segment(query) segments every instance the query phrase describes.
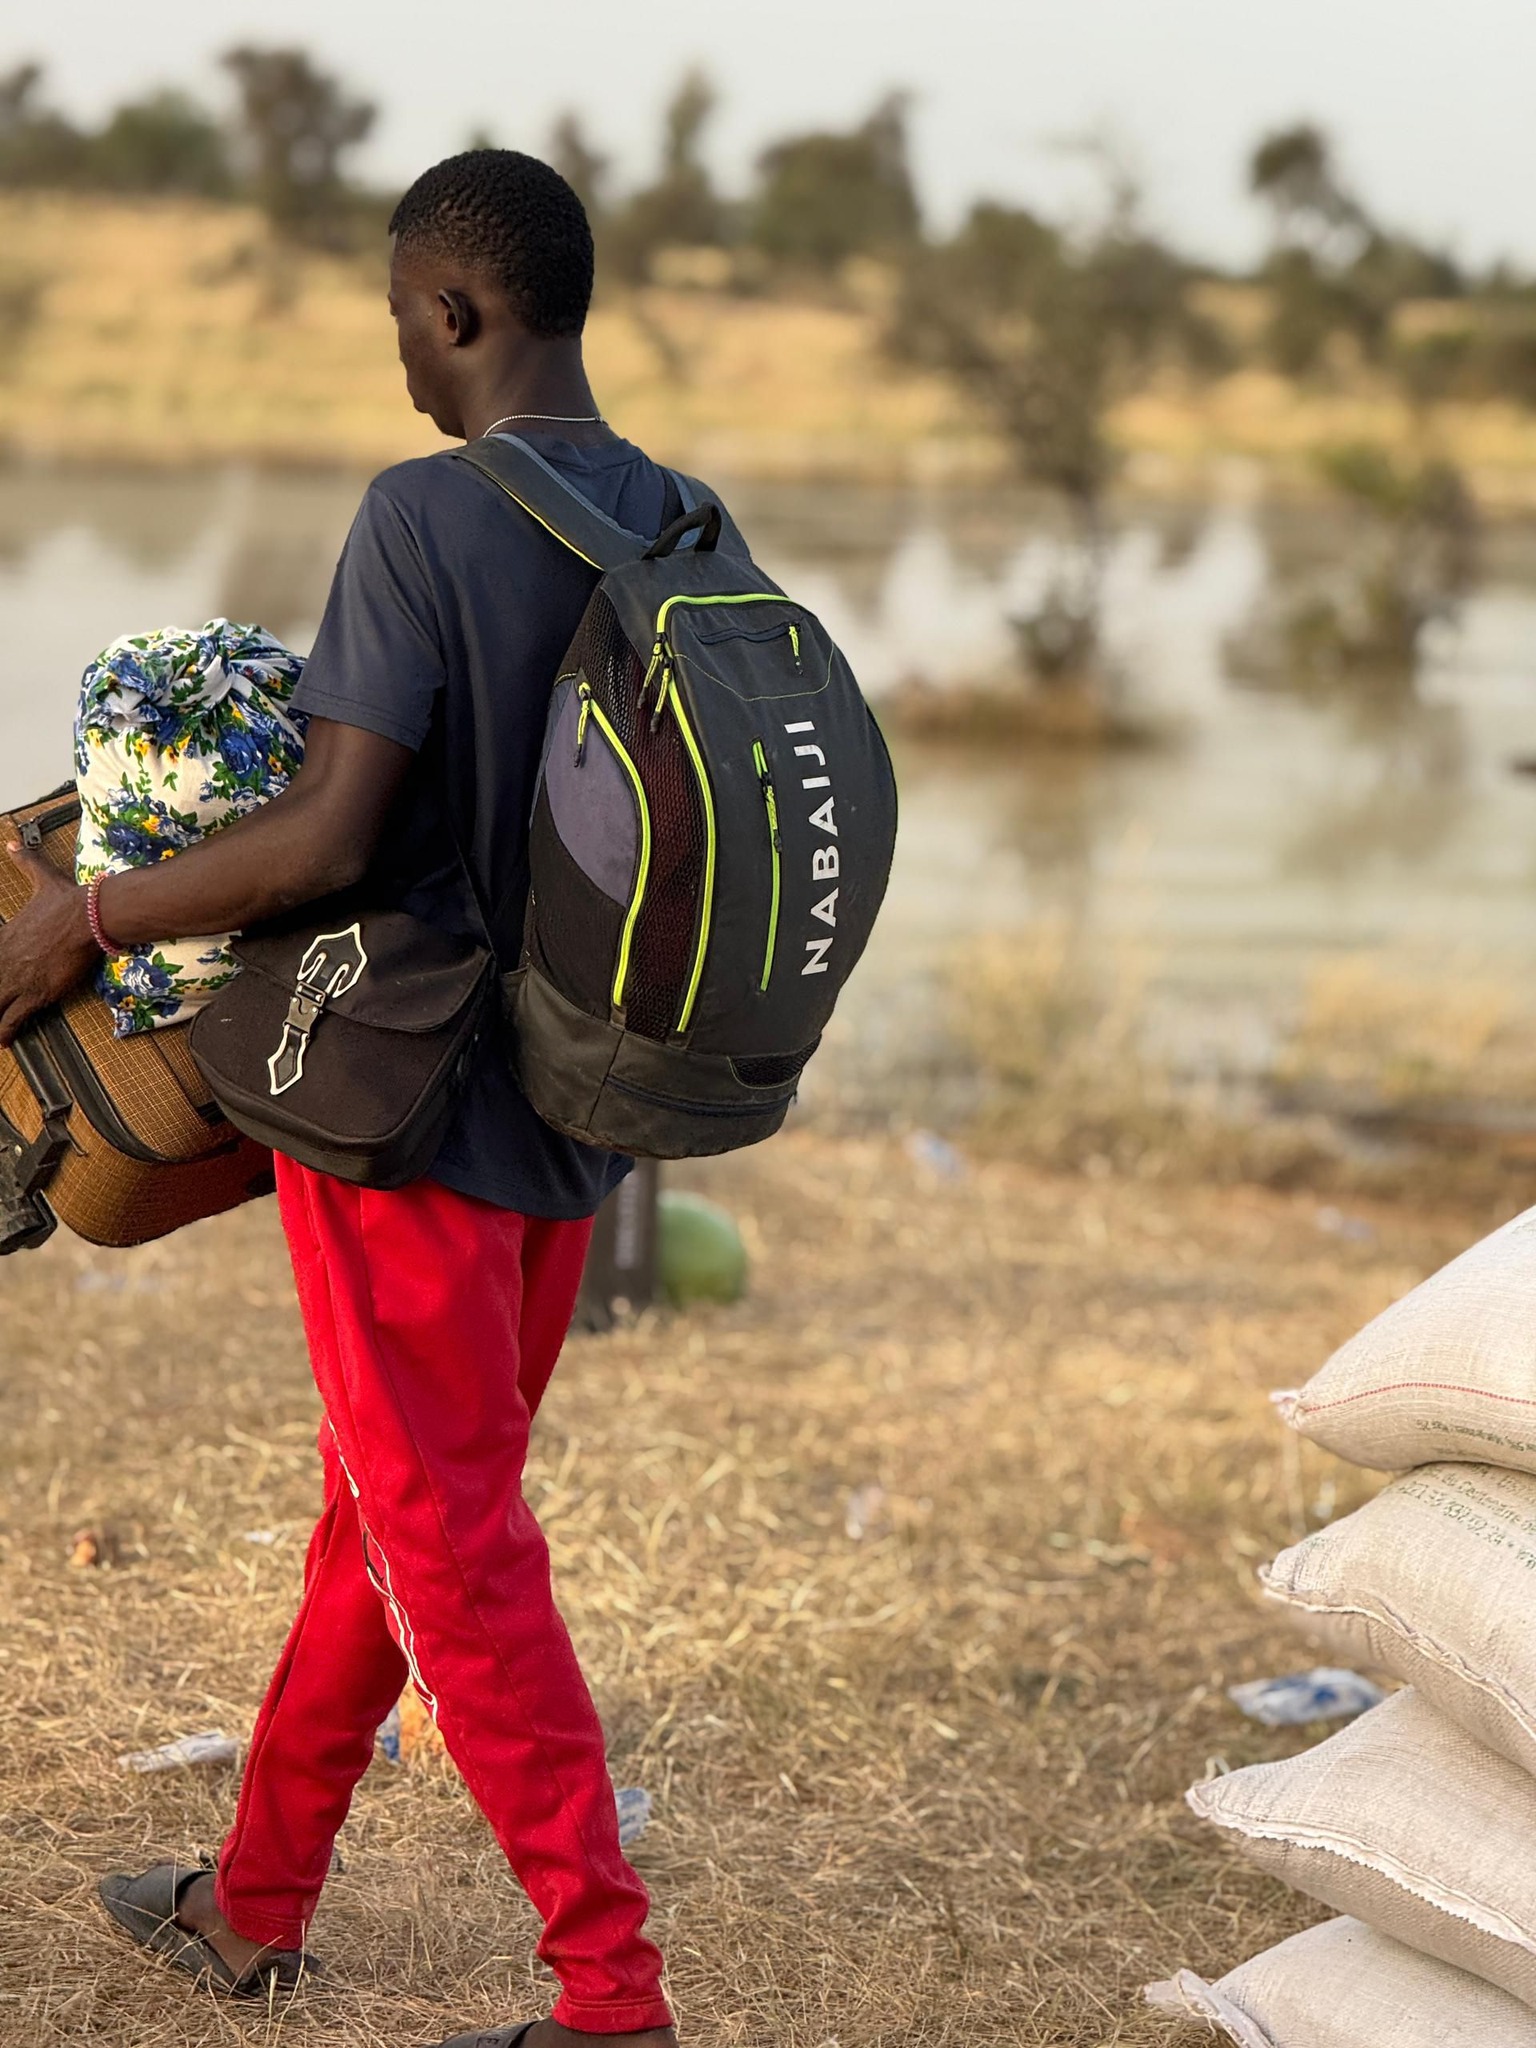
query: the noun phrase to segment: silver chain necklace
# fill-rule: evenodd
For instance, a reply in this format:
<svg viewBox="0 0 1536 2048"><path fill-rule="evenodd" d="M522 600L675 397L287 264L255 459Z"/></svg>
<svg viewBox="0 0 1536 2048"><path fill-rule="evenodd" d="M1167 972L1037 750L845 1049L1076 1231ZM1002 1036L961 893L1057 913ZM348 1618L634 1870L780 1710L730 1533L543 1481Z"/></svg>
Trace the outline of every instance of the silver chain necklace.
<svg viewBox="0 0 1536 2048"><path fill-rule="evenodd" d="M484 429L480 438L487 438L500 427L517 421L536 420L558 423L587 424L603 424L601 414L575 416L546 414L537 412L516 412L500 418Z"/></svg>

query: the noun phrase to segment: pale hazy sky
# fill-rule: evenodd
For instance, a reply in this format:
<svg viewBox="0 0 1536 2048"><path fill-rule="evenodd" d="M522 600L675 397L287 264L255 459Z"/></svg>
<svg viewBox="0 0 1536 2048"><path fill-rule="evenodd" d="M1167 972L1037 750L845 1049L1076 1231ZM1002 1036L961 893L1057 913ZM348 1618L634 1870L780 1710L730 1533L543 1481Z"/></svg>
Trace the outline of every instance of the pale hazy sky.
<svg viewBox="0 0 1536 2048"><path fill-rule="evenodd" d="M915 148L926 202L941 220L982 192L1058 209L1083 203L1083 172L1052 143L1087 128L1113 128L1144 173L1155 221L1192 251L1240 261L1258 248L1259 224L1241 189L1244 154L1259 130L1305 114L1335 130L1349 171L1380 215L1479 259L1506 252L1536 268L1536 0L1045 0L776 0L770 5L698 0L414 0L57 0L34 8L9 0L0 19L0 68L29 55L46 62L57 98L79 118L162 80L210 90L216 53L238 40L302 42L382 106L364 168L378 182L399 184L483 125L508 144L539 149L556 110L575 105L626 175L645 171L654 152L658 106L685 64L702 61L723 91L711 152L724 182L738 185L763 141L790 130L854 119L887 87L913 89Z"/></svg>

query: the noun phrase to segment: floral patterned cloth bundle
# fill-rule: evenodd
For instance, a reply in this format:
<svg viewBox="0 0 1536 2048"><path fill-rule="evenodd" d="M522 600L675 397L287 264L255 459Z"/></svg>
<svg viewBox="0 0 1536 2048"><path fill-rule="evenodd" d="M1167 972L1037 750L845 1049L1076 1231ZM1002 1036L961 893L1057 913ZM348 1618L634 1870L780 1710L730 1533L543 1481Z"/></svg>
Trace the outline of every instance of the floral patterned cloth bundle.
<svg viewBox="0 0 1536 2048"><path fill-rule="evenodd" d="M84 672L75 731L75 762L82 809L76 865L77 879L154 864L228 824L285 790L303 758L304 715L288 707L304 662L261 628L214 619L198 630L173 628L122 637L106 648ZM120 1037L186 1021L238 972L228 934L141 946L104 962L97 981Z"/></svg>

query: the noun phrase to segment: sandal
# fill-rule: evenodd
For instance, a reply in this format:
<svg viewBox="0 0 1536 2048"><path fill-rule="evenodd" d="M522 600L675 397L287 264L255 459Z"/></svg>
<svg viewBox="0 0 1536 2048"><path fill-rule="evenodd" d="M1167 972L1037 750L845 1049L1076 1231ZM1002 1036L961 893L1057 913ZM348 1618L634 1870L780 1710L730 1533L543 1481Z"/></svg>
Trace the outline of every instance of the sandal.
<svg viewBox="0 0 1536 2048"><path fill-rule="evenodd" d="M279 1950L258 1961L239 1977L207 1939L177 1924L176 1913L187 1886L216 1867L206 1858L191 1865L175 1862L158 1864L136 1877L116 1873L99 1881L98 1896L111 1919L140 1946L153 1951L215 1993L228 1998L269 2000L290 1997L307 1977L319 1975L320 1964L304 1950Z"/></svg>
<svg viewBox="0 0 1536 2048"><path fill-rule="evenodd" d="M439 2044L437 2048L518 2048L537 2021L530 2021L494 2030L458 2034Z"/></svg>

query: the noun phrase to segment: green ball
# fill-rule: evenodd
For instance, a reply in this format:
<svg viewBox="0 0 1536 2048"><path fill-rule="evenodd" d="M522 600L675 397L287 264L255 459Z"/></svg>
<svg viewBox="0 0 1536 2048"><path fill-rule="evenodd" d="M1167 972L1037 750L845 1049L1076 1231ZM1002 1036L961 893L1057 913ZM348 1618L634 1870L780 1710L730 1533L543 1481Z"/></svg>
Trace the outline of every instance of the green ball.
<svg viewBox="0 0 1536 2048"><path fill-rule="evenodd" d="M658 1278L662 1294L676 1308L700 1301L731 1303L740 1299L746 1288L747 1258L740 1232L732 1216L722 1207L702 1197L682 1191L663 1191L659 1198L658 1241Z"/></svg>

